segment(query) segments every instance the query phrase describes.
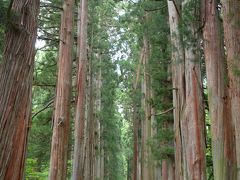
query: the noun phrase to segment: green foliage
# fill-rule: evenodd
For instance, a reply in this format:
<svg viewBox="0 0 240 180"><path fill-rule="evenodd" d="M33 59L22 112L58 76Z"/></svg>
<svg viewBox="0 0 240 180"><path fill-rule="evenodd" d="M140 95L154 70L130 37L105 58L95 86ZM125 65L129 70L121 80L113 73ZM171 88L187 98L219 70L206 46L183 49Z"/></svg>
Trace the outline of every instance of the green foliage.
<svg viewBox="0 0 240 180"><path fill-rule="evenodd" d="M33 118L29 137L29 141L27 157L34 160L35 164L34 163L35 171L34 170L35 176L40 175L45 172L47 167L48 167L50 156L51 139L52 131L51 127L52 125L52 113L53 113L52 109L53 103L50 102L53 100L54 94L54 87L49 87L39 83L43 82L48 83L48 81L43 79L47 78L47 79L51 77L49 71L45 74L39 68L39 73L36 72L33 90ZM26 167L29 170L32 166L31 161L29 163L27 160ZM26 173L29 178L33 175L28 174L28 170ZM41 113L37 114L40 110L44 110ZM35 67L38 69L38 66ZM54 80L54 78L51 79Z"/></svg>
<svg viewBox="0 0 240 180"><path fill-rule="evenodd" d="M105 59L102 63L102 70L102 75L103 79L101 92L102 96L102 101L101 120L101 124L103 129L103 133L101 138L103 142L104 146L103 148L107 158L105 158L105 168L110 179L123 179L124 175L124 161L123 156L121 152L122 148L121 130L123 125L121 121L121 116L117 115L116 108L117 110L116 101L116 97L117 79L117 75L115 71L115 66L111 63L110 59Z"/></svg>
<svg viewBox="0 0 240 180"><path fill-rule="evenodd" d="M239 76L240 76L240 68L236 65L232 65L232 70L234 74L234 75ZM234 61L232 62L237 62L239 58L236 57Z"/></svg>
<svg viewBox="0 0 240 180"><path fill-rule="evenodd" d="M49 170L48 166L42 168L45 169L41 172L38 171L38 164L36 159L27 158L26 165L27 163L27 166L25 170L25 174L26 174L25 176L26 180L44 180L48 178L48 168Z"/></svg>
<svg viewBox="0 0 240 180"><path fill-rule="evenodd" d="M187 48L192 48L194 52L195 51L199 51L199 39L201 31L200 8L200 1L196 0L191 0L184 4L182 11L182 17L179 28L183 38L183 43L186 49Z"/></svg>
<svg viewBox="0 0 240 180"><path fill-rule="evenodd" d="M117 72L118 66L118 61L115 54L122 48L123 48L116 38L120 37L119 36L117 31L120 25L118 21L118 16L115 9L117 5L115 1L104 1L98 2L94 1L90 1L90 11L89 9L90 17L89 34L90 40L89 38L90 47L92 47L92 54L91 54L94 73L95 74L101 70L102 79L101 98L101 111L99 114L102 132L101 137L101 142L102 146L100 148L104 150L104 171L107 173L105 178L114 179L126 179L127 169L127 151L131 151L128 146L125 150L125 143L128 143L129 139L127 139L128 131L126 127L125 121L118 111L118 101L121 95L118 87L124 77L119 77ZM128 66L126 61L125 67L129 67Z"/></svg>
<svg viewBox="0 0 240 180"><path fill-rule="evenodd" d="M143 36L146 35L150 44L150 54L149 63L146 68L151 78L151 88L153 91L153 96L148 102L153 109L157 112L163 112L173 107L172 102L171 63L171 50L169 37L170 33L168 21L167 1L144 1L100 0L101 1L89 0L89 9L88 38L89 50L88 55L92 62L93 76L95 79L101 68L102 77L101 100L101 111L96 113L100 118L101 128L101 146L97 154L104 148L104 166L106 174L106 178L111 179L122 180L131 175L131 165L133 158L133 132L132 113L133 107L136 107L137 120L141 122L145 115L144 109L141 106L141 100L144 95L141 91L140 82L143 76L141 72L136 91L133 87L139 60L140 50L143 45ZM33 118L30 131L25 174L26 179L33 180L40 180L48 178L52 130L53 108L53 101L55 97L55 89L57 78L57 55L59 43L60 16L62 8L62 1L53 0L51 1L41 1L41 9L39 19L38 40L42 42L41 47L37 47L37 53L34 73L32 111ZM153 156L153 160L159 163L163 159L172 159L174 153L173 140L174 142L173 119L173 113L172 111L158 115L156 114L153 126L155 134L152 138L149 138L147 143L150 147ZM198 34L200 29L199 10L199 1L195 0L192 0L184 5L180 27L181 35L183 38L183 43L186 48L194 47L193 50L198 50L199 46L199 39ZM9 1L3 0L0 3L0 62L1 64L4 41L3 39L6 27L6 14ZM207 133L207 148L206 152L207 166L207 173L208 179L212 179L213 169L211 147L210 120L206 111ZM70 177L72 160L68 160L68 176ZM75 80L77 63L74 60L73 75ZM236 75L240 74L239 69L234 67L233 70ZM17 14L11 14L11 19L16 19ZM141 139L141 129L138 130L138 138ZM189 28L194 26L194 32ZM73 42L76 43L76 35ZM74 35L77 33L75 28ZM73 144L71 140L70 147ZM147 11L148 17L145 16Z"/></svg>
<svg viewBox="0 0 240 180"><path fill-rule="evenodd" d="M212 180L213 178L213 167L212 150L212 145L211 128L211 121L209 116L209 112L207 109L205 112L206 128L206 165L207 169L206 170L207 174L207 178L208 180Z"/></svg>
<svg viewBox="0 0 240 180"><path fill-rule="evenodd" d="M5 38L4 40L5 35L4 37L6 26L6 13L7 11L8 1L4 0L1 0L0 3L0 64L1 64L3 52Z"/></svg>
<svg viewBox="0 0 240 180"><path fill-rule="evenodd" d="M151 47L151 53L148 70L149 70L151 77L151 84L153 91L154 96L149 103L150 103L156 112L162 112L168 109L172 108L172 95L171 70L171 66L170 62L171 58L169 36L170 32L168 23L167 8L164 8L152 13L147 23L147 30ZM173 125L173 120L172 111L168 112L168 113L155 116L154 128L157 133L149 140L149 144L151 148L154 159L159 161L163 159L169 159L173 158L174 151L173 142L174 138ZM161 2L158 7L166 6L166 2Z"/></svg>
<svg viewBox="0 0 240 180"><path fill-rule="evenodd" d="M3 0L1 1L0 2L0 10L1 8L0 15L0 26L3 27L6 25L6 15L8 7L9 2L7 1L9 0Z"/></svg>

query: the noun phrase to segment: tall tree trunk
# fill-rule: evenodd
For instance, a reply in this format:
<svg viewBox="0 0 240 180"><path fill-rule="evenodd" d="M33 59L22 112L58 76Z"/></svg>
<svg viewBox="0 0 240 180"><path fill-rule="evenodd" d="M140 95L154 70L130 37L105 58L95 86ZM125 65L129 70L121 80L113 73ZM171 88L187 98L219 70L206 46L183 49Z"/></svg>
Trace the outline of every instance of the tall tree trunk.
<svg viewBox="0 0 240 180"><path fill-rule="evenodd" d="M39 11L39 0L12 0L9 9L9 16L15 13L19 15L19 18L15 19L8 19L8 28L6 34L5 48L3 55L3 60L0 72L0 153L0 179L4 179L19 180L23 179L23 175L25 158L28 132L30 127L31 107L32 85L34 62L35 50L34 52L37 32L37 18Z"/></svg>
<svg viewBox="0 0 240 180"><path fill-rule="evenodd" d="M168 164L167 160L163 159L162 162L162 180L168 180Z"/></svg>
<svg viewBox="0 0 240 180"><path fill-rule="evenodd" d="M151 120L151 137L153 137L157 135L156 121L155 116L156 112L155 111L155 107L151 104L150 116ZM158 165L157 164L158 162L159 161L153 158L152 159L151 168L152 180L155 180L157 177L157 171L158 169L157 170ZM151 100L154 99L154 91L152 87L151 89L150 96ZM151 157L155 157L154 156L151 151ZM151 84L153 83L151 80ZM153 149L149 149L151 150Z"/></svg>
<svg viewBox="0 0 240 180"><path fill-rule="evenodd" d="M84 149L85 147L84 156L84 171L84 179L86 180L90 180L90 142L89 144L90 136L90 101L91 97L90 96L90 70L89 59L87 63L86 81L85 106L85 121L84 138Z"/></svg>
<svg viewBox="0 0 240 180"><path fill-rule="evenodd" d="M187 179L202 180L206 180L205 144L205 122L203 100L202 82L201 78L200 59L200 39L198 33L200 13L199 6L198 5L199 1L194 1L194 5L191 0L185 0L182 5L183 7L183 17L187 34L185 34L186 45L185 50L185 62L186 102L186 107L184 113L182 132L182 137L185 151L184 156L186 160L187 174ZM188 19L190 14L194 19Z"/></svg>
<svg viewBox="0 0 240 180"><path fill-rule="evenodd" d="M156 168L156 175L154 180L161 180L162 176L161 170L161 166L158 164Z"/></svg>
<svg viewBox="0 0 240 180"><path fill-rule="evenodd" d="M150 162L149 161L149 148L147 142L150 133L149 132L149 123L151 126L150 115L149 101L150 99L150 79L148 70L149 52L149 44L148 39L145 32L145 34L143 40L143 74L142 91L143 95L142 102L142 107L144 110L145 115L142 123L142 179L149 179L150 174L148 166Z"/></svg>
<svg viewBox="0 0 240 180"><path fill-rule="evenodd" d="M169 159L168 166L168 180L175 180L175 173L174 175L175 168L173 159Z"/></svg>
<svg viewBox="0 0 240 180"><path fill-rule="evenodd" d="M99 57L100 65L97 76L96 85L96 101L95 99L96 104L96 108L95 119L96 119L95 124L95 166L94 171L95 179L100 179L101 175L101 153L100 155L101 149L101 125L100 121L101 103L101 88L102 80L101 82L102 77L101 66L101 56L97 56L98 59Z"/></svg>
<svg viewBox="0 0 240 180"><path fill-rule="evenodd" d="M88 149L86 152L86 163L87 169L86 167L85 172L87 175L86 174L85 179L93 180L93 158L94 132L94 121L93 108L94 103L93 90L93 82L92 61L90 58L88 64L89 68L88 73L88 88L87 92L88 96L87 101L88 106L87 111L86 113L88 114L87 117L87 128L86 132L87 136L87 145Z"/></svg>
<svg viewBox="0 0 240 180"><path fill-rule="evenodd" d="M69 133L70 123L70 112L71 90L72 55L73 37L73 20L74 4L74 0L65 0L63 5L63 9L61 22L60 39L61 39L59 49L58 75L57 87L57 91L55 103L54 119L54 123L52 139L52 143L50 165L50 170L49 179L55 180L56 179L61 179L65 180L67 177L67 162Z"/></svg>
<svg viewBox="0 0 240 180"><path fill-rule="evenodd" d="M224 59L224 55L223 42L220 29L221 28L219 18L217 7L217 0L207 0L202 8L206 11L202 13L205 17L203 17L205 21L204 32L204 42L205 56L206 68L208 87L208 95L210 118L212 122L211 124L212 132L212 145L214 173L214 179L219 180L236 179L234 171L236 170L235 159L235 144L233 135L234 129L232 125L231 114L231 108L227 107L231 104L226 103L229 99L227 91L227 84L225 80L227 75L226 70Z"/></svg>
<svg viewBox="0 0 240 180"><path fill-rule="evenodd" d="M232 123L233 121L235 127L236 147L237 170L237 179L240 179L240 138L240 110L239 112L240 106L240 74L239 76L240 68L240 1L238 0L222 0L223 17L224 27L224 38L226 47L227 61L229 79L230 93L230 99L232 111Z"/></svg>
<svg viewBox="0 0 240 180"><path fill-rule="evenodd" d="M77 84L78 90L77 88L78 93L77 98L76 112L75 119L75 131L74 135L75 139L73 161L73 172L72 179L75 180L83 180L84 156L84 117L85 109L84 111L85 101L85 81L86 77L85 73L86 73L87 51L87 21L88 9L87 0L81 0L79 6L79 12L78 10L79 15L78 20L79 20L78 29L78 65Z"/></svg>
<svg viewBox="0 0 240 180"><path fill-rule="evenodd" d="M137 116L137 104L136 99L133 99L133 134L134 135L133 139L134 143L133 152L133 180L137 180L138 178L138 169L139 155L138 144L139 140L138 138L139 120ZM140 54L137 71L136 73L136 77L135 82L133 86L133 91L135 97L136 94L138 89L137 89L139 85L139 79L141 71L141 66L143 62L143 58L144 48L142 48Z"/></svg>
<svg viewBox="0 0 240 180"><path fill-rule="evenodd" d="M93 95L97 92L94 92L95 87L94 86L94 75L93 68L94 70L93 61L93 45L94 33L92 29L92 34L91 36L92 40L90 49L90 53L89 53L92 58L89 59L89 66L90 80L89 85L90 83L90 93L89 112L89 128L90 126L89 133L89 142L90 150L89 154L90 168L90 179L94 180L93 172L94 168L94 143L95 125L95 121L94 112L96 111L94 108L95 95Z"/></svg>
<svg viewBox="0 0 240 180"><path fill-rule="evenodd" d="M104 173L105 165L104 161L106 154L105 156L104 144L103 137L102 139L101 137L100 146L100 168L101 166L100 173L100 178L101 176L100 180L104 180L105 175ZM100 126L101 136L102 137L103 135L103 126Z"/></svg>
<svg viewBox="0 0 240 180"><path fill-rule="evenodd" d="M185 71L184 52L183 45L179 29L180 19L179 9L180 9L179 3L176 3L177 1L168 0L168 4L169 20L171 34L172 50L172 72L173 94L174 119L175 149L175 176L180 180L182 180L186 174L186 163L183 158L183 146L182 133L183 119L183 115L186 103L185 95L186 91L185 78Z"/></svg>
<svg viewBox="0 0 240 180"><path fill-rule="evenodd" d="M142 178L142 162L143 164L142 157L142 140L141 142L142 135L142 131L140 135L139 131L141 130L142 126L142 121L140 111L138 114L137 120L138 118L137 122L138 136L138 142L137 146L138 146L137 148L138 152L137 157L138 155L138 162L137 166L138 164L137 169L138 167L137 172L137 180L141 180Z"/></svg>
<svg viewBox="0 0 240 180"><path fill-rule="evenodd" d="M133 151L134 149L133 154L133 178L131 179L136 180L137 180L138 176L138 172L137 174L138 170L138 126L137 117L136 106L134 102L133 113L133 125L134 131L133 129L134 133L133 131L134 137L134 147Z"/></svg>

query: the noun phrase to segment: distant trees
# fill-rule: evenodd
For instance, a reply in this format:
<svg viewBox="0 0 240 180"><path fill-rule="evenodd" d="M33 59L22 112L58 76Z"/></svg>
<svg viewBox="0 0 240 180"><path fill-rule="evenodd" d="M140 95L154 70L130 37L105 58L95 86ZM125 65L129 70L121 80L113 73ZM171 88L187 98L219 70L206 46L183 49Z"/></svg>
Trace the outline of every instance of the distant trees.
<svg viewBox="0 0 240 180"><path fill-rule="evenodd" d="M27 139L30 126L31 112L32 83L34 66L35 44L37 33L38 22L37 19L39 11L39 0L28 0L30 1L22 0L18 1L16 0L11 1L7 16L7 29L5 37L5 44L3 56L3 60L0 71L0 147L0 179L13 179L17 180L23 179L24 166L25 162L27 145ZM13 18L14 15L18 17Z"/></svg>
<svg viewBox="0 0 240 180"><path fill-rule="evenodd" d="M240 155L239 140L239 72L240 30L239 26L240 12L240 3L236 0L229 1L223 0L221 5L217 0L200 1L196 0L139 1L93 0L64 0L63 4L56 0L41 2L39 31L38 38L41 42L36 55L36 65L34 70L34 47L37 30L37 16L39 9L39 1L18 1L12 0L8 13L2 12L0 14L8 17L6 25L0 16L0 35L6 30L6 43L4 52L0 59L0 179L23 179L24 158L27 158L26 179L44 178L55 179L117 179L150 180L155 179L172 180L199 179L234 180L239 178ZM28 131L32 125L28 156L25 156ZM30 126L31 102L33 111L33 122ZM5 7L6 1L2 1L0 7ZM3 43L0 37L0 51ZM31 101L32 88L34 93Z"/></svg>

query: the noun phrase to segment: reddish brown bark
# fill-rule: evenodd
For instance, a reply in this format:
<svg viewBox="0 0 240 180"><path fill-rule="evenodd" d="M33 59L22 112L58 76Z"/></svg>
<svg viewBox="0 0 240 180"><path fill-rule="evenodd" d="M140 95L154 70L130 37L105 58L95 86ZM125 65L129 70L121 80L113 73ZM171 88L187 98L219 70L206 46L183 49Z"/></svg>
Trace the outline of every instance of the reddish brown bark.
<svg viewBox="0 0 240 180"><path fill-rule="evenodd" d="M182 125L182 136L184 149L184 158L186 161L187 175L187 179L202 180L206 180L205 144L205 122L203 100L203 96L201 76L200 57L200 45L198 31L199 24L197 19L195 19L184 23L188 23L186 27L188 34L186 34L184 38L189 42L186 44L185 53L185 65L186 99L186 105ZM183 15L185 16L191 14L192 17L198 18L199 13L194 9L197 9L197 2L196 7L191 9L187 8L191 0L185 0L183 4Z"/></svg>
<svg viewBox="0 0 240 180"><path fill-rule="evenodd" d="M60 39L61 39L59 47L58 77L57 86L57 90L55 102L54 121L52 140L51 156L50 163L50 170L49 179L55 180L56 179L63 179L63 180L67 178L67 157L68 145L70 122L70 115L71 83L72 59L73 31L72 33L73 27L73 20L74 4L74 0L65 0L63 5L63 9L61 22Z"/></svg>
<svg viewBox="0 0 240 180"><path fill-rule="evenodd" d="M224 37L226 49L228 70L230 91L230 100L232 111L232 123L233 121L235 127L236 147L237 170L237 179L240 179L240 170L239 172L240 164L240 130L239 132L240 126L240 110L239 112L240 106L240 78L239 74L240 70L240 1L238 0L223 0L222 3L223 7L222 8L223 12L224 32Z"/></svg>
<svg viewBox="0 0 240 180"><path fill-rule="evenodd" d="M236 152L235 131L234 126L231 115L231 104L229 96L229 90L227 87L224 102L224 108L225 106L224 112L230 112L228 113L224 113L224 121L223 125L224 129L224 159L226 160L224 166L225 169L224 170L225 173L224 178L226 179L233 180L237 179L237 170L236 165L237 167Z"/></svg>
<svg viewBox="0 0 240 180"><path fill-rule="evenodd" d="M150 52L149 41L146 33L145 32L143 39L143 72L142 91L143 96L142 99L142 107L144 110L144 118L142 121L142 154L141 159L142 157L142 164L141 162L142 168L142 179L147 179L151 178L150 169L149 171L150 163L150 157L149 159L150 150L148 145L147 142L151 135L150 128L151 130L151 117L150 115L151 111L149 103L150 101L150 79L148 69ZM146 13L146 15L146 21L148 18Z"/></svg>
<svg viewBox="0 0 240 180"><path fill-rule="evenodd" d="M168 164L166 160L163 160L162 163L162 180L168 180Z"/></svg>
<svg viewBox="0 0 240 180"><path fill-rule="evenodd" d="M78 62L77 87L77 101L75 119L75 132L74 136L75 138L73 164L73 180L81 180L83 179L84 171L84 132L85 126L84 126L85 100L85 87L86 73L87 51L87 23L88 9L87 0L81 0L79 6L79 12L78 10L79 15L78 20L79 18L78 31Z"/></svg>
<svg viewBox="0 0 240 180"><path fill-rule="evenodd" d="M212 140L214 175L215 180L226 179L236 179L234 171L236 170L235 157L235 146L233 133L234 129L232 125L231 114L231 105L228 103L229 99L226 79L227 79L226 67L225 66L224 58L223 40L221 39L220 24L216 0L206 0L203 8L204 12L202 13L204 16L203 18L205 22L204 31L204 42L205 56L206 68L208 87L208 91L209 111L210 115L212 132Z"/></svg>
<svg viewBox="0 0 240 180"><path fill-rule="evenodd" d="M6 179L19 180L23 179L23 174L27 141L28 131L30 127L31 106L33 67L34 67L35 45L37 30L37 18L39 10L39 0L13 0L10 9L10 13L15 13L19 14L19 19L13 19L14 22L10 22L6 34L6 41L0 73L0 153L0 179Z"/></svg>
<svg viewBox="0 0 240 180"><path fill-rule="evenodd" d="M175 143L174 141L175 147L175 174L178 179L181 180L186 176L186 164L183 158L184 153L183 148L184 148L182 143L182 129L183 115L185 107L185 71L184 52L180 34L179 29L179 23L180 19L177 8L179 9L179 6L175 6L174 2L169 0L168 3L169 21L171 34L172 50L172 74L173 92L173 96L174 118L174 125Z"/></svg>

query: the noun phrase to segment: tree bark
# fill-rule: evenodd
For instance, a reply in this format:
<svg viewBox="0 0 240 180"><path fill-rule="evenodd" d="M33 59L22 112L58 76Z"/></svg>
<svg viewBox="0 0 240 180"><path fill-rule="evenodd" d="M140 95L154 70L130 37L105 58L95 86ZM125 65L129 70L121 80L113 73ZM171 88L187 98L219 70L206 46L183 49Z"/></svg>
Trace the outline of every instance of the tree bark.
<svg viewBox="0 0 240 180"><path fill-rule="evenodd" d="M238 0L223 0L222 3L223 15L224 33L225 47L226 45L227 62L229 79L230 93L230 99L232 111L232 123L233 121L235 127L236 147L237 170L237 179L240 179L240 170L239 172L240 166L240 130L239 132L240 126L240 110L239 112L240 106L240 78L239 74L240 70L240 1Z"/></svg>
<svg viewBox="0 0 240 180"><path fill-rule="evenodd" d="M143 42L143 73L142 92L143 96L142 101L142 107L144 110L144 118L142 124L142 179L149 179L150 175L149 169L148 167L150 162L149 161L149 148L147 142L147 141L149 138L150 132L149 132L151 124L150 108L149 104L150 98L150 79L148 70L149 52L149 42L146 33L144 33Z"/></svg>
<svg viewBox="0 0 240 180"><path fill-rule="evenodd" d="M101 175L101 158L100 154L101 150L101 125L100 121L101 103L101 89L102 83L101 78L102 80L101 64L100 66L97 74L96 85L96 99L95 101L96 105L95 122L95 160L94 173L95 179L100 179ZM99 58L100 65L101 63L101 56L98 56L96 57Z"/></svg>
<svg viewBox="0 0 240 180"><path fill-rule="evenodd" d="M90 98L91 100L90 93L90 77L89 64L89 60L87 63L86 80L85 103L85 121L84 138L84 149L85 147L84 154L84 159L83 163L84 169L83 168L84 174L84 180L90 180L90 142L89 144L90 138L90 112Z"/></svg>
<svg viewBox="0 0 240 180"><path fill-rule="evenodd" d="M105 167L105 163L104 160L106 155L104 147L104 142L102 138L101 138L100 145L101 143L100 150L100 168L101 166L100 173L100 178L101 176L100 180L104 180L105 174L105 170L104 172ZM101 133L101 137L103 136L103 126L100 126Z"/></svg>
<svg viewBox="0 0 240 180"><path fill-rule="evenodd" d="M174 118L174 120L175 148L175 176L180 180L182 180L186 174L186 162L183 158L184 153L183 148L182 132L183 120L183 115L185 108L186 102L185 95L186 91L185 78L185 66L184 53L183 44L179 30L180 18L181 18L179 12L180 6L176 6L179 4L174 3L174 1L169 0L168 2L169 22L171 34L172 52L172 73L173 95Z"/></svg>
<svg viewBox="0 0 240 180"><path fill-rule="evenodd" d="M205 150L205 121L203 101L203 96L201 75L200 58L200 38L198 34L199 20L200 16L199 12L198 1L193 5L191 0L185 0L182 5L183 7L183 17L187 33L184 37L186 42L185 47L185 68L186 96L186 107L184 113L183 123L182 130L182 135L184 150L185 151L184 156L186 160L187 174L187 179L202 180L206 180L206 173ZM189 20L189 14L190 15L195 18Z"/></svg>
<svg viewBox="0 0 240 180"><path fill-rule="evenodd" d="M73 168L73 172L72 179L75 180L82 180L84 175L83 171L84 165L84 128L85 130L84 123L85 125L84 119L85 107L84 109L85 103L85 85L86 75L87 49L87 23L88 9L87 0L81 0L79 6L79 12L78 10L79 15L78 20L79 20L78 29L78 62L77 87L77 101L75 119L75 131L74 135L75 139L74 150L74 156Z"/></svg>
<svg viewBox="0 0 240 180"><path fill-rule="evenodd" d="M133 139L134 143L133 152L133 180L137 180L139 176L138 174L138 170L139 154L138 141L139 143L138 134L139 125L138 121L139 121L137 117L137 103L135 99L133 99L133 134L134 135ZM133 94L136 95L138 86L139 84L139 79L141 71L141 64L142 66L144 48L142 48L140 54L137 71L136 74L136 79L134 84L133 85Z"/></svg>
<svg viewBox="0 0 240 180"><path fill-rule="evenodd" d="M8 18L8 28L6 34L5 49L4 47L3 60L0 72L0 148L0 179L4 179L19 180L23 179L24 164L25 160L27 140L28 133L30 126L31 109L32 85L35 50L35 44L37 32L37 18L39 11L39 0L13 0L11 6L9 9L9 15L18 14L20 18L12 19Z"/></svg>
<svg viewBox="0 0 240 180"><path fill-rule="evenodd" d="M208 92L209 110L211 122L212 134L212 151L214 171L214 179L219 180L236 179L234 171L236 170L235 159L235 145L234 138L233 134L234 130L231 118L231 108L227 107L232 105L225 103L229 101L227 89L227 84L225 80L227 75L224 59L225 59L224 55L223 42L220 29L221 28L219 18L217 7L217 0L207 0L203 8L206 12L203 12L205 24L204 27L204 41L205 57L207 78L208 88Z"/></svg>
<svg viewBox="0 0 240 180"><path fill-rule="evenodd" d="M173 159L169 159L168 166L168 180L175 180L175 173L174 175L175 168Z"/></svg>
<svg viewBox="0 0 240 180"><path fill-rule="evenodd" d="M168 180L168 165L167 161L163 159L162 162L162 180Z"/></svg>
<svg viewBox="0 0 240 180"><path fill-rule="evenodd" d="M90 58L88 61L88 67L87 82L86 101L87 106L86 111L87 116L86 117L86 125L87 129L86 130L86 144L87 148L85 152L86 153L86 157L85 164L86 168L84 169L84 173L86 174L84 178L86 179L93 180L93 154L94 136L94 121L93 108L94 103L93 90L93 82L92 61Z"/></svg>
<svg viewBox="0 0 240 180"><path fill-rule="evenodd" d="M57 179L61 180L65 180L67 177L67 164L68 146L70 122L70 115L71 87L72 57L73 33L73 20L74 4L74 0L65 0L63 5L63 9L61 22L60 39L61 39L59 47L58 77L57 84L57 90L55 102L54 121L52 140L51 154L50 165L49 179L53 180Z"/></svg>

